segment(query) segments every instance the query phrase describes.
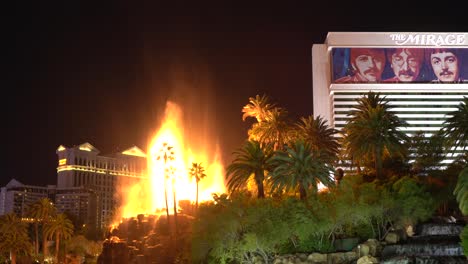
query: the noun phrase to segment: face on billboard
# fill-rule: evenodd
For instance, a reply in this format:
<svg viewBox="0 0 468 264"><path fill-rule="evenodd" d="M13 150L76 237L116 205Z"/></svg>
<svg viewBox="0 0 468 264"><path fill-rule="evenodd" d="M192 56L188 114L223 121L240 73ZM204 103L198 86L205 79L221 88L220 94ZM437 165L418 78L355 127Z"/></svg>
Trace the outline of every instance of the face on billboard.
<svg viewBox="0 0 468 264"><path fill-rule="evenodd" d="M379 81L383 70L384 62L380 57L373 56L372 54L370 54L358 55L353 65L353 66L359 75L360 74L363 78L369 82L374 82Z"/></svg>
<svg viewBox="0 0 468 264"><path fill-rule="evenodd" d="M407 49L395 49L395 52L390 54L391 60L391 67L393 70L395 76L399 81L404 82L412 82L417 80L415 79L419 76L421 65L422 67L423 58L422 53L417 50Z"/></svg>
<svg viewBox="0 0 468 264"><path fill-rule="evenodd" d="M443 83L447 82L458 83L465 83L468 76L468 63L464 63L465 57L468 62L468 49L460 48L406 48L397 47L393 48L332 48L332 83Z"/></svg>
<svg viewBox="0 0 468 264"><path fill-rule="evenodd" d="M459 71L458 58L452 52L444 51L445 52L435 53L431 54L431 63L434 73L441 82L453 82L458 79Z"/></svg>

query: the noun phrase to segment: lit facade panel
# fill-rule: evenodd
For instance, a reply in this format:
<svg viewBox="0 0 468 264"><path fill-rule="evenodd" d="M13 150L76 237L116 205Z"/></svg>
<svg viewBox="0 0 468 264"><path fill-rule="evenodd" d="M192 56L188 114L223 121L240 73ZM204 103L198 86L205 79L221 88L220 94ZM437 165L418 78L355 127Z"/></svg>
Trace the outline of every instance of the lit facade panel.
<svg viewBox="0 0 468 264"><path fill-rule="evenodd" d="M357 104L356 100L370 91L379 93L388 100L392 111L400 118L408 123L408 127L400 127L402 131L411 136L420 131L426 136L430 136L439 131L451 111L455 111L465 96L468 97L468 33L430 33L408 32L399 33L345 32L330 32L324 44L313 44L312 49L312 70L314 117L321 116L327 120L332 127L341 130L350 118L349 114ZM455 156L460 154L462 150L455 150L443 163L452 162Z"/></svg>

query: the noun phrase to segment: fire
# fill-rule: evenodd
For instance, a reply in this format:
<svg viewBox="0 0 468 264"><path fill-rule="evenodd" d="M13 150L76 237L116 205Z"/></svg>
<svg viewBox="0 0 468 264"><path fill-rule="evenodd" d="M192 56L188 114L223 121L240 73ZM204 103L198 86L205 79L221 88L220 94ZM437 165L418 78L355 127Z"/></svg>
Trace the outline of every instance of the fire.
<svg viewBox="0 0 468 264"><path fill-rule="evenodd" d="M210 152L206 147L209 139L204 142L186 142L184 135L184 125L182 119L182 109L174 103L168 102L166 106L165 116L159 130L150 142L147 153L149 182L126 187L127 200L122 209L122 217L126 218L140 214L152 214L165 212L166 206L166 195L169 213L173 214L174 202L174 192L176 197L176 203L181 200L189 200L195 203L196 197L196 181L189 173L192 163L201 163L207 176L200 181L198 198L199 202L212 199L212 193L226 193L224 182L224 171L218 149ZM199 133L192 129L187 133Z"/></svg>

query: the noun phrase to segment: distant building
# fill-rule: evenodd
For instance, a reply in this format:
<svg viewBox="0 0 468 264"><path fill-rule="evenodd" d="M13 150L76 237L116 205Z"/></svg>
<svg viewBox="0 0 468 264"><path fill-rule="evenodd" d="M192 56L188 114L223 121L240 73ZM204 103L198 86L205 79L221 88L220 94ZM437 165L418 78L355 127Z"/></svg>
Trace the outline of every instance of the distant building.
<svg viewBox="0 0 468 264"><path fill-rule="evenodd" d="M100 215L100 201L96 191L82 187L73 187L69 188L57 189L55 195L55 205L58 212L64 213L68 213L76 217L80 224L85 225L92 227L97 228L101 227L101 220L98 216Z"/></svg>
<svg viewBox="0 0 468 264"><path fill-rule="evenodd" d="M69 148L63 146L59 146L56 152L58 156L57 179L57 189L84 188L87 190L91 190L96 197L97 206L99 209L96 220L103 227L108 226L112 220L113 214L120 201L116 191L119 185L127 185L143 180L147 180L146 174L147 162L145 153L135 146L124 151L109 155L100 155L100 151L89 143L85 143L80 145ZM85 193L66 196L78 198ZM63 202L65 204L71 208L72 204ZM75 209L85 205L76 205ZM58 197L66 197L64 195Z"/></svg>
<svg viewBox="0 0 468 264"><path fill-rule="evenodd" d="M334 128L341 130L350 118L349 113L357 103L356 99L361 97L369 91L377 92L386 97L392 107L392 111L400 118L408 123L408 127L400 127L409 137L421 130L427 138L441 129L443 123L448 117L449 112L456 110L457 105L461 103L464 97L468 96L468 33L426 33L404 32L400 33L346 32L329 32L324 44L313 44L312 49L313 102L314 117L321 116ZM457 70L450 69L445 72L454 77L453 81L447 82L439 81L436 72L437 68L432 65L433 55L436 48L440 53L441 49L448 54L456 54ZM370 70L359 75L359 64L356 59L359 54L363 54L366 59L378 53L377 59L367 61L375 66ZM447 164L452 163L457 156L462 154L462 149L456 149L442 163ZM406 53L401 56L395 55L395 51ZM367 72L371 75L368 79L364 78ZM399 81L400 72L403 77ZM401 72L396 71L397 67Z"/></svg>
<svg viewBox="0 0 468 264"><path fill-rule="evenodd" d="M12 178L8 184L0 189L0 215L14 213L20 217L24 218L28 218L29 209L31 205L43 198L48 198L54 203L58 213L67 213L73 215L77 220L83 224L99 228L100 224L98 216L99 214L99 198L95 191L83 187L71 188L58 188L54 185L49 185L45 187L38 186L26 185Z"/></svg>
<svg viewBox="0 0 468 264"><path fill-rule="evenodd" d="M5 187L1 187L0 196L0 215L2 215L10 213L14 213L20 217L27 217L28 209L30 205L43 198L52 198L51 200L53 201L53 195L55 186L42 187L38 186L26 185L14 179L12 179Z"/></svg>

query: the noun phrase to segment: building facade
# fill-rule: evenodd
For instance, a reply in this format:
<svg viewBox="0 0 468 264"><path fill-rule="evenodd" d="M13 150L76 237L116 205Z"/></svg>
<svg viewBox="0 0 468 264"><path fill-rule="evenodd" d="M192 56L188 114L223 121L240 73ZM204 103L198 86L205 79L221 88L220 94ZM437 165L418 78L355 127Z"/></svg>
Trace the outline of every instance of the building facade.
<svg viewBox="0 0 468 264"><path fill-rule="evenodd" d="M56 152L58 156L57 179L57 189L83 188L92 191L96 201L98 210L96 217L96 221L103 227L107 227L113 219L113 214L120 201L117 190L120 185L129 185L138 181L147 180L146 171L147 165L146 154L137 147L133 147L121 152L108 155L100 155L100 151L89 143L85 143L80 145L68 148L60 145ZM72 194L71 196L82 196Z"/></svg>
<svg viewBox="0 0 468 264"><path fill-rule="evenodd" d="M312 45L312 61L314 117L321 116L327 120L332 127L341 130L350 118L349 113L357 103L356 99L371 91L377 92L386 97L396 115L407 122L409 126L399 128L411 136L420 131L428 137L440 130L444 121L449 117L448 113L455 110L464 98L468 96L468 33L419 33L415 32L393 33L349 32L330 32L327 36L325 43ZM462 149L455 149L449 154L443 162L447 164L452 162L457 156L462 154Z"/></svg>
<svg viewBox="0 0 468 264"><path fill-rule="evenodd" d="M39 200L43 198L49 198L52 202L54 198L55 186L50 186L44 187L38 186L26 185L12 178L8 184L0 189L0 215L14 213L18 216L24 218L28 217L29 206Z"/></svg>

